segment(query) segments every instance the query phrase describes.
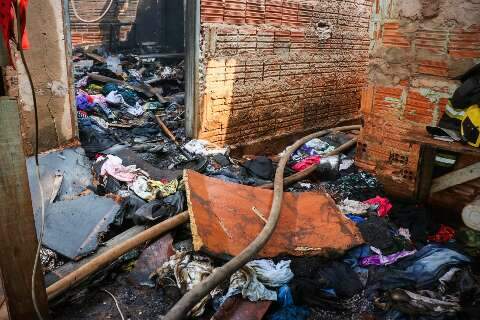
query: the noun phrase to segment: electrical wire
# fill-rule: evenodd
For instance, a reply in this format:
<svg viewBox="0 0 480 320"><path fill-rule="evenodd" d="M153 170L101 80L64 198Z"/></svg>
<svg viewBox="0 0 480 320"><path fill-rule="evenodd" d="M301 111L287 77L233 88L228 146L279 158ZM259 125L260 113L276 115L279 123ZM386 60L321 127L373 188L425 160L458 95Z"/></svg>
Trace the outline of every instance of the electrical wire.
<svg viewBox="0 0 480 320"><path fill-rule="evenodd" d="M24 33L21 25L20 8L19 0L18 0L13 4L16 13L17 31L18 40L17 41L17 49L20 55L29 83L31 91L34 111L35 133L34 153L35 157L35 170L39 185L39 189L41 201L41 229L33 267L31 280L32 292L32 300L36 314L39 320L43 320L43 317L39 308L36 295L35 284L36 283L35 278L38 268L40 255L41 245L43 241L45 222L45 212L44 193L40 178L39 157L38 159L39 147L39 124L37 100L32 77L25 57L22 45L22 41Z"/></svg>
<svg viewBox="0 0 480 320"><path fill-rule="evenodd" d="M114 295L112 293L105 289L102 289L100 290L110 295L114 301L116 305L116 307L120 315L122 320L125 320L124 316L120 308L118 301Z"/></svg>
<svg viewBox="0 0 480 320"><path fill-rule="evenodd" d="M78 13L75 2L77 0L71 0L71 1L73 12L76 18L82 22L87 23L92 23L97 22L104 18L105 15L107 14L111 7L113 3L113 0L110 0L110 1L107 7L103 13L98 17L94 19L90 20L85 19L81 17Z"/></svg>

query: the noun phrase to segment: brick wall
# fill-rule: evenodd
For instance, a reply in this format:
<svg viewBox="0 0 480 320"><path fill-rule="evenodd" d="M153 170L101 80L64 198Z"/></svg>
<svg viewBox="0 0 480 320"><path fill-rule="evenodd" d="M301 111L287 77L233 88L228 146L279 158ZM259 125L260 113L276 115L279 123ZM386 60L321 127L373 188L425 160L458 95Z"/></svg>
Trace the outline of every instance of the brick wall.
<svg viewBox="0 0 480 320"><path fill-rule="evenodd" d="M362 111L365 121L365 125L362 131L357 156L357 165L379 175L390 191L400 195L411 196L415 190L420 148L417 144L408 143L403 140L408 131L414 128L423 129L426 125L435 124L443 113L448 99L459 84L449 79L464 72L480 60L480 4L458 0L410 0L406 1L378 0L374 6L374 13L372 17L371 38L372 44L370 58L368 87L363 90L362 99ZM472 192L480 194L479 182ZM467 201L468 199L458 194L457 200ZM452 190L448 190L448 198L452 199Z"/></svg>
<svg viewBox="0 0 480 320"><path fill-rule="evenodd" d="M76 18L73 12L71 1L69 1L69 13L71 24L71 32L72 42L74 46L83 45L97 45L109 42L112 35L112 27L116 24L120 23L125 25L118 26L118 30L114 29L113 34L120 40L126 40L129 33L135 20L138 5L141 0L114 0L110 9L101 21L93 23L85 23ZM88 20L92 20L103 13L110 0L75 0L77 11L81 18Z"/></svg>
<svg viewBox="0 0 480 320"><path fill-rule="evenodd" d="M268 139L275 136L313 130L331 125L342 119L354 118L358 113L361 89L366 83L369 43L369 27L372 4L370 0L323 0L303 1L259 0L201 0L201 62L200 74L201 112L198 136L218 143L236 144L247 143L257 139Z"/></svg>

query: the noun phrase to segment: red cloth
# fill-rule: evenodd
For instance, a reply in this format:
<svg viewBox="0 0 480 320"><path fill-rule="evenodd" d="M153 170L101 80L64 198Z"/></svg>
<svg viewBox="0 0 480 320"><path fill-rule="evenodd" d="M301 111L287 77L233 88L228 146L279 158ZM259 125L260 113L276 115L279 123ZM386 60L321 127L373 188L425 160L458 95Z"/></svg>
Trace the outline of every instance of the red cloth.
<svg viewBox="0 0 480 320"><path fill-rule="evenodd" d="M292 166L292 169L298 172L302 171L310 167L311 166L316 164L320 162L321 158L320 156L310 156L296 163Z"/></svg>
<svg viewBox="0 0 480 320"><path fill-rule="evenodd" d="M429 236L427 240L435 242L443 243L447 242L455 237L455 230L452 228L448 226L442 224L436 234L432 236Z"/></svg>
<svg viewBox="0 0 480 320"><path fill-rule="evenodd" d="M384 217L388 215L393 206L387 198L383 198L379 196L376 197L365 201L364 202L364 203L372 205L379 205L378 210L377 208L378 216L380 217Z"/></svg>
<svg viewBox="0 0 480 320"><path fill-rule="evenodd" d="M3 39L5 46L5 48L9 48L9 39L14 39L14 31L16 28L14 17L15 17L15 12L12 5L12 0L0 0L0 23L2 30ZM28 4L28 0L20 0L19 9L20 20L21 26L23 32L23 36L21 40L23 49L29 49L29 44L25 29L26 23L26 13ZM10 56L10 61L12 64L12 60Z"/></svg>

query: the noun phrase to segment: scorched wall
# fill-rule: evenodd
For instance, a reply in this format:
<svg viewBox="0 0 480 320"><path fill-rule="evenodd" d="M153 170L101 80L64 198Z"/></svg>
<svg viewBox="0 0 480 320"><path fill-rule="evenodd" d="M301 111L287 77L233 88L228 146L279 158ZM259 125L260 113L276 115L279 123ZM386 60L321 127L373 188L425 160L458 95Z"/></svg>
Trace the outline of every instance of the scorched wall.
<svg viewBox="0 0 480 320"><path fill-rule="evenodd" d="M290 1L258 0L201 0L200 108L198 137L222 144L240 144L259 139L269 139L274 136L308 131L332 125L343 119L350 119L357 115L360 104L360 90L366 83L369 43L369 25L372 4L370 0Z"/></svg>
<svg viewBox="0 0 480 320"><path fill-rule="evenodd" d="M373 9L371 35L372 45L369 69L369 84L362 95L362 111L365 123L357 150L357 163L360 167L377 173L389 190L401 195L410 196L414 194L417 182L420 146L413 143L408 143L403 140L408 131L415 127L421 129L430 124L436 124L445 109L448 99L457 87L459 83L450 79L461 74L480 61L480 0L377 0ZM449 199L459 203L480 192L480 180L464 186L468 191L468 195L458 187L436 194L438 198Z"/></svg>

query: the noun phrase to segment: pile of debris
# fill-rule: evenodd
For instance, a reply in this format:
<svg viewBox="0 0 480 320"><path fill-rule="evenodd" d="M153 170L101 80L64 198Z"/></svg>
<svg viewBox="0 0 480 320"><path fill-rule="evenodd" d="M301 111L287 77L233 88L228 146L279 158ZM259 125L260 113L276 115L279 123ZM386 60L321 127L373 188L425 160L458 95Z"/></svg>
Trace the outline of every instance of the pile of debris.
<svg viewBox="0 0 480 320"><path fill-rule="evenodd" d="M475 225L457 230L444 224L437 224L426 208L418 204L388 198L375 177L356 168L354 161L355 132L330 131L325 135L309 140L296 150L289 149L278 155L233 157L227 148L220 148L205 141L186 139L183 130L183 78L180 64L168 68L154 61L146 61L134 56L107 57L83 54L93 59L76 61L78 117L82 147L41 155L41 182L45 186L46 226L43 259L49 289L93 260L110 254L112 258L104 268L81 277L82 283L72 282L68 286L77 288L61 296L58 289L53 296L63 301L82 298L82 310L86 309L84 297L106 285L120 300L120 305L130 318L132 299L125 291L124 279L137 290L149 290L162 298L144 305L143 313L151 318L160 316L146 310L154 304L163 304L160 313L166 313L174 303L247 247L269 222L275 173L283 156L289 153L284 181L286 186L278 222L269 240L252 259L199 300L189 312L189 316L209 319L476 319L480 311L480 283L472 269L473 257L480 255L480 228ZM114 249L144 234L147 227L162 229L162 237L146 246L133 245L112 256ZM162 228L179 216L190 223L177 228ZM32 195L37 187L32 159L28 162ZM56 308L58 319L71 317L71 307ZM41 198L33 196L38 228ZM155 237L142 238L141 245Z"/></svg>

